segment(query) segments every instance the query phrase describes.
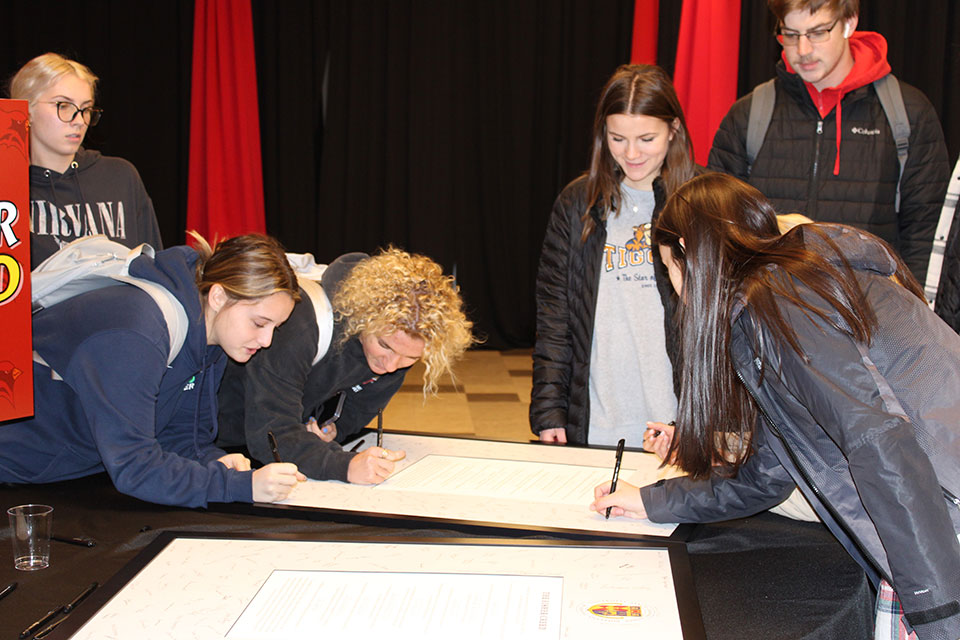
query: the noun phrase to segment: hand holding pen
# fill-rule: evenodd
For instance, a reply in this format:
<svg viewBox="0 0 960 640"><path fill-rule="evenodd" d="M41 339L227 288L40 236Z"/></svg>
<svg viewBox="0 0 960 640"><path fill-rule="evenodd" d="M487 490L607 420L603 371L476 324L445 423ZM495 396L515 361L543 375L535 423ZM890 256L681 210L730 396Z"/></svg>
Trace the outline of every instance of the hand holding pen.
<svg viewBox="0 0 960 640"><path fill-rule="evenodd" d="M305 424L306 430L315 435L325 442L331 442L337 437L337 427L335 422L328 423L322 426L317 422L316 418L311 416Z"/></svg>
<svg viewBox="0 0 960 640"><path fill-rule="evenodd" d="M605 482L597 486L594 491L594 499L589 508L598 513L603 513L607 515L624 516L637 519L646 519L646 512L640 494L639 488L626 482L618 481L619 471L622 460L622 448L625 442L622 440L618 443L617 456L612 482Z"/></svg>
<svg viewBox="0 0 960 640"><path fill-rule="evenodd" d="M283 462L279 452L278 442L271 430L267 434L268 444L275 462L264 466L254 471L252 479L252 497L255 502L273 502L285 499L299 482L306 482L306 476L299 472L296 465L292 463Z"/></svg>
<svg viewBox="0 0 960 640"><path fill-rule="evenodd" d="M644 450L655 454L662 460L666 459L675 431L675 423L672 421L668 423L652 422L647 422L647 428L644 432L643 441L643 446Z"/></svg>
<svg viewBox="0 0 960 640"><path fill-rule="evenodd" d="M610 488L610 494L616 491L619 473L622 461L625 443L625 439L621 438L618 443L616 451L615 463ZM607 507L605 514L605 519L609 519L612 507L612 505Z"/></svg>

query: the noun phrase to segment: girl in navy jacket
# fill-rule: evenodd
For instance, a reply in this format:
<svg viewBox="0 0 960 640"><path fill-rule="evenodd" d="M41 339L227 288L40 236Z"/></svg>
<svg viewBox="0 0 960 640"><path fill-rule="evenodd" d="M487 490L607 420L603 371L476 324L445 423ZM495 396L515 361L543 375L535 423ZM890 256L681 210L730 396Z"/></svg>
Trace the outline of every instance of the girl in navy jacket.
<svg viewBox="0 0 960 640"><path fill-rule="evenodd" d="M228 455L213 445L217 430L217 391L227 357L244 363L260 349L270 346L274 329L288 318L299 295L297 283L280 244L260 234L226 239L214 251L199 237L197 250L182 246L135 259L130 266L131 275L158 283L171 292L184 307L189 323L185 344L168 367L169 333L159 307L148 294L136 287L121 284L83 293L43 310L33 317L34 349L49 366L34 363L35 417L0 427L0 481L31 483L53 482L107 471L118 490L150 502L194 507L213 502L282 500L302 477L293 464L272 464L251 472L249 459L237 454Z"/></svg>

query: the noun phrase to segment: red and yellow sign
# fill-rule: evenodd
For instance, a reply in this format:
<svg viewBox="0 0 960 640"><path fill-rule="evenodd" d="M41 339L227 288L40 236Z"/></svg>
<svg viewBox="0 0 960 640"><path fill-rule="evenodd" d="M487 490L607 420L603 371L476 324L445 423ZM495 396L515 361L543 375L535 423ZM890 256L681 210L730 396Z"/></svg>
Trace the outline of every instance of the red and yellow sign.
<svg viewBox="0 0 960 640"><path fill-rule="evenodd" d="M29 196L28 101L0 99L0 429L3 421L30 416L33 412L32 348L30 287Z"/></svg>

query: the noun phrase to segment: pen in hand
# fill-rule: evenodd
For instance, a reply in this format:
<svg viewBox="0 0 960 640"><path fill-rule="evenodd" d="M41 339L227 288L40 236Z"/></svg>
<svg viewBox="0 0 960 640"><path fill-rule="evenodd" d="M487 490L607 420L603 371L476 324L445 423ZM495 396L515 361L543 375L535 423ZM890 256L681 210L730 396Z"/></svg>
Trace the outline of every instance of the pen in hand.
<svg viewBox="0 0 960 640"><path fill-rule="evenodd" d="M619 472L621 465L625 443L625 439L621 438L617 444L615 465L614 469L609 493L611 494L615 492L617 484ZM612 507L613 506L608 506L605 515L605 519L609 519Z"/></svg>
<svg viewBox="0 0 960 640"><path fill-rule="evenodd" d="M382 448L383 444L383 409L378 410L377 440L376 445Z"/></svg>
<svg viewBox="0 0 960 640"><path fill-rule="evenodd" d="M275 436L272 431L268 431L267 435L272 454L275 462L279 463L283 462L278 450L278 445Z"/></svg>

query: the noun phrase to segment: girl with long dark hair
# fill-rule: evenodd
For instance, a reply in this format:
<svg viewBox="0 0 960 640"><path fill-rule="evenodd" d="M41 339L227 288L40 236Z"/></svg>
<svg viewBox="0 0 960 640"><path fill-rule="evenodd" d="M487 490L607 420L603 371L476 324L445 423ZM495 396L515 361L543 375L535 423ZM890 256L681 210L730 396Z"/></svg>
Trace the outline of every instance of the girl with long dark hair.
<svg viewBox="0 0 960 640"><path fill-rule="evenodd" d="M803 224L780 236L772 206L759 191L728 175L706 174L681 187L668 202L652 235L680 298L679 321L683 367L676 431L666 456L690 475L638 489L622 482L611 495L608 484L598 486L592 509L665 522L707 522L751 515L782 501L796 484L827 526L876 582L891 583L918 638L960 638L960 373L960 337L930 311L915 280L889 245L868 233L840 225Z"/></svg>

